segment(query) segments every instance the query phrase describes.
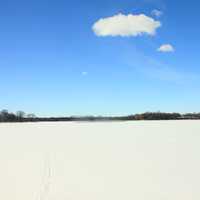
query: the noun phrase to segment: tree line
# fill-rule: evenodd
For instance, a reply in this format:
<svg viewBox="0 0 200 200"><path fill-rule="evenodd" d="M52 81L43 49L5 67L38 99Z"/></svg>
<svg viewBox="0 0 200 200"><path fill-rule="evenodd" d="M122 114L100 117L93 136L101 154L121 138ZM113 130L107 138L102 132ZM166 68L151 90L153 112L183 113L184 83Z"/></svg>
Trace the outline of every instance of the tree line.
<svg viewBox="0 0 200 200"><path fill-rule="evenodd" d="M8 112L10 111L3 109L5 110L0 111L0 122L19 122L34 121L34 119L37 117L33 114L25 114L25 112L23 111L17 111L16 113Z"/></svg>
<svg viewBox="0 0 200 200"><path fill-rule="evenodd" d="M200 119L200 113L189 113L185 114L175 113L155 112L148 112L140 114L136 114L127 116L112 116L108 117L100 116L85 116L81 117L77 116L65 117L37 117L36 115L32 114L27 114L23 111L17 111L16 113L8 112L8 110L3 110L1 111L0 112L0 122L35 122L56 121L123 121L144 120L171 120L196 119Z"/></svg>

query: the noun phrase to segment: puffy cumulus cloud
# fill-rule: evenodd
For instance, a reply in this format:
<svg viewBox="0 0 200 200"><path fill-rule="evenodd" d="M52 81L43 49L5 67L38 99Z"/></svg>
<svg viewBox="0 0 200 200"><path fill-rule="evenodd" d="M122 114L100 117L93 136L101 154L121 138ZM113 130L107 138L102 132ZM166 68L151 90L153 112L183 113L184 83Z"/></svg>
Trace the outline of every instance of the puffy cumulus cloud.
<svg viewBox="0 0 200 200"><path fill-rule="evenodd" d="M168 52L174 52L175 51L174 47L170 44L164 44L162 45L156 50L160 52L165 52L163 53Z"/></svg>
<svg viewBox="0 0 200 200"><path fill-rule="evenodd" d="M160 17L163 13L163 12L159 10L155 9L154 10L153 9L151 13L153 16Z"/></svg>
<svg viewBox="0 0 200 200"><path fill-rule="evenodd" d="M119 14L114 16L106 18L103 18L99 20L94 24L92 28L95 34L98 36L106 37L107 36L119 36L123 37L128 36L139 36L144 34L151 35L155 35L156 31L161 25L162 24L158 21L154 20L154 19L143 14L135 15L131 14L127 15Z"/></svg>

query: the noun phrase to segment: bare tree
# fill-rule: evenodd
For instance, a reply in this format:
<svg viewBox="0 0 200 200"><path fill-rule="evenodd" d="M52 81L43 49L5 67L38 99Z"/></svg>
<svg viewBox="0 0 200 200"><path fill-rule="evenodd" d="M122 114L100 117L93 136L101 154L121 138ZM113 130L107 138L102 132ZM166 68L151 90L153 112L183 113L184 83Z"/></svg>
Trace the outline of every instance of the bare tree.
<svg viewBox="0 0 200 200"><path fill-rule="evenodd" d="M23 119L25 116L25 112L21 111L17 111L16 114L17 117L19 121L23 121Z"/></svg>
<svg viewBox="0 0 200 200"><path fill-rule="evenodd" d="M32 119L36 118L36 115L32 113L28 114L27 113L26 117Z"/></svg>

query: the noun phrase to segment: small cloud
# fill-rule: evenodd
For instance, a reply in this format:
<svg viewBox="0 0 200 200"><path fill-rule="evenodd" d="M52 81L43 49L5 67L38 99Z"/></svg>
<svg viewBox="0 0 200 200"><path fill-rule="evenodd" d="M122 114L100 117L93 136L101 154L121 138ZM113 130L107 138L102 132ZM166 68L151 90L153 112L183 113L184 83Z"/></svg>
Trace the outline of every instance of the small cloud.
<svg viewBox="0 0 200 200"><path fill-rule="evenodd" d="M127 15L121 14L119 14L114 16L106 18L99 19L93 26L92 28L95 34L98 36L106 37L107 36L119 36L123 37L132 36L134 37L139 36L144 34L151 35L155 35L157 28L161 27L161 22L159 21L154 20L154 19L143 14L135 15L131 14Z"/></svg>
<svg viewBox="0 0 200 200"><path fill-rule="evenodd" d="M163 53L168 52L174 52L175 50L173 46L169 44L166 44L162 45L156 50L160 52L165 52Z"/></svg>
<svg viewBox="0 0 200 200"><path fill-rule="evenodd" d="M83 76L89 75L87 74L89 73L85 71L81 73Z"/></svg>
<svg viewBox="0 0 200 200"><path fill-rule="evenodd" d="M163 15L163 12L159 10L155 9L153 11L152 9L151 15L156 16L154 17L159 17Z"/></svg>

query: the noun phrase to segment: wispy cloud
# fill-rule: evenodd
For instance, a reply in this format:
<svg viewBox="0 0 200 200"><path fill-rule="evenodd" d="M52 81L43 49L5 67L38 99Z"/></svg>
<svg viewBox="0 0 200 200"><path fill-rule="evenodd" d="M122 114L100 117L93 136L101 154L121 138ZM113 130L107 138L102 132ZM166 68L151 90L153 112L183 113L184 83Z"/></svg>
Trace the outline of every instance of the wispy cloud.
<svg viewBox="0 0 200 200"><path fill-rule="evenodd" d="M161 81L165 81L177 84L181 84L182 85L191 83L196 81L199 80L199 76L195 74L183 71L177 69L153 58L147 57L144 56L145 62L146 63L142 66L136 68L137 71L150 78L156 79Z"/></svg>
<svg viewBox="0 0 200 200"><path fill-rule="evenodd" d="M82 74L81 75L85 76L88 75L88 72L84 71L80 73Z"/></svg>
<svg viewBox="0 0 200 200"><path fill-rule="evenodd" d="M103 18L99 20L94 24L92 28L94 32L97 36L104 36L102 37L109 36L119 36L123 37L128 36L139 36L144 34L151 35L155 35L157 29L161 26L161 22L159 21L154 20L154 19L143 14L135 15L131 14L127 15L119 14L114 16L106 18Z"/></svg>
<svg viewBox="0 0 200 200"><path fill-rule="evenodd" d="M157 50L157 51L165 53L168 52L174 52L175 50L175 48L170 44L164 44L160 46Z"/></svg>
<svg viewBox="0 0 200 200"><path fill-rule="evenodd" d="M159 17L163 15L163 12L159 10L155 9L153 10L152 10L151 14L156 17Z"/></svg>
<svg viewBox="0 0 200 200"><path fill-rule="evenodd" d="M147 78L154 79L160 81L164 81L182 85L197 82L200 78L197 74L176 68L176 66L169 65L162 61L162 60L155 58L152 56L148 56L146 55L141 51L131 45L129 45L122 51L127 52L123 54L123 59L126 64L126 65L130 67L130 69L134 70L134 73L138 73Z"/></svg>
<svg viewBox="0 0 200 200"><path fill-rule="evenodd" d="M178 71L175 69L167 65L162 62L152 58L146 57L145 60L146 58L147 65L144 67L142 67L142 72L149 76L153 78L159 79L163 81L167 81L179 83L183 83L183 82L190 77L185 74L185 73Z"/></svg>

